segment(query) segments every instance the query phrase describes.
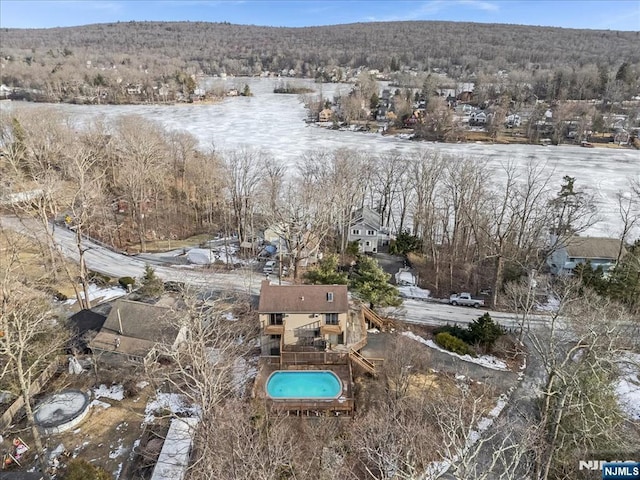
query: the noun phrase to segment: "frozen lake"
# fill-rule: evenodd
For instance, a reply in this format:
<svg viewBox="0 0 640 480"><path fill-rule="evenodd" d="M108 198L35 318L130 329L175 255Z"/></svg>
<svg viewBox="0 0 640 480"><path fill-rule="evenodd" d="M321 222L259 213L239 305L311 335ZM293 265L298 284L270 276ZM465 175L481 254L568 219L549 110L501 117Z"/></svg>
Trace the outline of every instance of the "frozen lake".
<svg viewBox="0 0 640 480"><path fill-rule="evenodd" d="M145 105L127 106L96 105L90 106L59 104L52 105L0 102L0 111L20 105L29 108L54 108L70 115L81 124L101 116L107 121L122 115L134 114L157 121L169 129L188 131L195 136L204 150L214 147L218 150L234 149L244 146L263 150L293 166L303 154L312 151L329 151L340 148L348 148L365 153L378 154L390 151L406 153L435 149L445 153L487 159L490 166L510 161L522 166L532 162L544 164L555 172L558 191L564 175L576 177L578 188L588 188L595 192L602 221L589 230L590 235L617 236L621 230L615 197L616 192L627 189L627 179L640 177L640 152L633 150L594 148L590 149L573 146L496 145L486 144L438 144L412 141L376 134L329 130L305 123L306 111L298 95L273 94L273 89L280 81L276 79L242 78L212 79L208 82L224 83L229 88L236 87L240 90L248 82L254 97L227 98L216 104ZM291 80L296 85L306 83L317 90L322 89L323 96L330 98L336 93L347 93L351 86L343 84L316 84L299 80Z"/></svg>

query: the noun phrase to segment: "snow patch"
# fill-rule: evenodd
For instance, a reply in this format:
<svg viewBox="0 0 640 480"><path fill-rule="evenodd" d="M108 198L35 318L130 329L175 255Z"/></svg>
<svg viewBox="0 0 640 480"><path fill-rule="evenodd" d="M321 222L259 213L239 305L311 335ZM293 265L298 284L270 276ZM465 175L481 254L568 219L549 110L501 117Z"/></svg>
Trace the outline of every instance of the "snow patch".
<svg viewBox="0 0 640 480"><path fill-rule="evenodd" d="M436 343L431 340L427 340L410 332L402 332L403 335L437 350L460 359L467 362L472 363L491 369L501 371L509 371L509 369L503 361L491 355L481 355L477 357L473 357L469 355L460 355L456 353L448 351L439 347Z"/></svg>
<svg viewBox="0 0 640 480"><path fill-rule="evenodd" d="M123 440L119 438L119 443L117 448L109 453L109 457L110 459L114 459L124 455L125 454L127 450L122 444Z"/></svg>
<svg viewBox="0 0 640 480"><path fill-rule="evenodd" d="M625 415L634 420L640 420L640 354L627 352L620 357L617 363L620 371L620 377L614 384L616 394L620 408Z"/></svg>
<svg viewBox="0 0 640 480"><path fill-rule="evenodd" d="M106 398L119 401L124 399L124 389L123 385L119 384L108 387L102 383L99 387L94 388L94 394L96 399L102 398Z"/></svg>
<svg viewBox="0 0 640 480"><path fill-rule="evenodd" d="M237 248L234 246L229 246L226 248L215 248L209 249L193 248L187 251L187 261L192 264L199 265L209 265L218 262L234 265L237 264L246 264L246 261L236 256Z"/></svg>
<svg viewBox="0 0 640 480"><path fill-rule="evenodd" d="M94 284L90 284L88 288L88 293L90 302L93 302L98 299L101 299L103 302L108 300L124 296L127 293L121 287L117 286L110 287L106 288L99 287ZM77 298L71 298L63 302L67 305L72 305L77 302ZM80 297L84 299L84 292L80 291Z"/></svg>
<svg viewBox="0 0 640 480"><path fill-rule="evenodd" d="M102 408L106 409L111 407L112 406L108 403L98 400L93 400L90 405L91 406L98 408Z"/></svg>
<svg viewBox="0 0 640 480"><path fill-rule="evenodd" d="M431 299L431 291L414 286L398 286L397 288L401 297L411 299L422 300Z"/></svg>
<svg viewBox="0 0 640 480"><path fill-rule="evenodd" d="M156 398L152 400L149 400L145 408L145 418L142 425L152 422L155 418L156 413L166 414L166 411L181 416L193 416L198 417L200 413L200 410L197 406L188 404L185 397L182 395L174 393L169 393L157 392Z"/></svg>
<svg viewBox="0 0 640 480"><path fill-rule="evenodd" d="M232 381L234 390L238 396L242 396L249 381L257 376L258 370L256 365L247 361L243 357L237 357L234 361L232 369Z"/></svg>

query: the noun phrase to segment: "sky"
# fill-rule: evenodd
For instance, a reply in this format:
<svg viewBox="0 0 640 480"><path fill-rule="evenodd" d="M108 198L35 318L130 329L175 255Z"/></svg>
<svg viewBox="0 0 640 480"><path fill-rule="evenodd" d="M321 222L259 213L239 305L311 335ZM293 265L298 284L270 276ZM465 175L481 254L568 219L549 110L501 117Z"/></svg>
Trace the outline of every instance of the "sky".
<svg viewBox="0 0 640 480"><path fill-rule="evenodd" d="M302 0L271 1L265 0L167 0L163 1L151 0L0 0L0 28L43 28L73 26L97 23L137 21L201 21L274 26L298 27L363 22L416 20L432 20L533 25L612 30L640 31L640 0L423 0L328 0L324 1Z"/></svg>

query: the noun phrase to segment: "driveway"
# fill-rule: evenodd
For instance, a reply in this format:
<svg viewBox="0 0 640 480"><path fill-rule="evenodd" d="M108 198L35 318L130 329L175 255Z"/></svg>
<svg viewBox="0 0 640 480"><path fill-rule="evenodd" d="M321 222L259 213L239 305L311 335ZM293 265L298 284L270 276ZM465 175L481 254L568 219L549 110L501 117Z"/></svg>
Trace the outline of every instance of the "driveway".
<svg viewBox="0 0 640 480"><path fill-rule="evenodd" d="M395 274L404 266L405 262L404 257L390 254L386 253L377 253L374 257L377 261L381 268L387 273L391 275L390 283L395 284Z"/></svg>

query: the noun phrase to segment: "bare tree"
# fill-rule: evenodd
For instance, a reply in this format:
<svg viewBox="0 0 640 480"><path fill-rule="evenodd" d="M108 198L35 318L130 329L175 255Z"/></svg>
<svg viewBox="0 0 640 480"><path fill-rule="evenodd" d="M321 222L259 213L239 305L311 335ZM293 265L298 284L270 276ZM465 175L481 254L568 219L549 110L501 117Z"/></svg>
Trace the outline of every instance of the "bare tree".
<svg viewBox="0 0 640 480"><path fill-rule="evenodd" d="M557 281L554 291L560 307L551 314L547 328L532 330L528 335L536 355L541 359L546 375L540 412L540 428L544 431L542 447L539 452L536 463L537 476L542 479L557 478L556 472L566 469L567 463L571 464L571 456L589 450L603 449L610 445L624 446L624 436L621 430L622 418L615 404L609 384L611 380L610 366L621 351L632 347L636 337L628 331L629 317L622 307L583 288L576 280Z"/></svg>
<svg viewBox="0 0 640 480"><path fill-rule="evenodd" d="M241 243L248 241L255 235L253 217L256 210L256 197L262 178L262 169L264 162L261 153L247 149L243 149L239 151L226 152L223 156L223 160L226 167L227 190L234 218L235 228Z"/></svg>
<svg viewBox="0 0 640 480"><path fill-rule="evenodd" d="M33 436L40 468L44 477L49 479L47 459L39 430L35 422L33 394L31 390L33 383L45 367L56 361L56 357L65 340L66 333L50 310L46 297L14 281L14 270L19 267L19 246L11 242L2 230L1 234L7 241L7 247L3 253L4 258L0 265L1 298L0 315L0 379L3 383L16 385L19 393L23 400L27 419L27 424Z"/></svg>
<svg viewBox="0 0 640 480"><path fill-rule="evenodd" d="M121 193L122 199L126 201L133 221L136 226L137 236L142 251L146 251L147 224L148 214L151 209L152 202L156 197L157 191L162 187L166 162L167 147L163 139L161 130L152 122L133 116L121 118L116 125L117 134L112 145L112 149L116 164L115 172L116 178L116 188Z"/></svg>

